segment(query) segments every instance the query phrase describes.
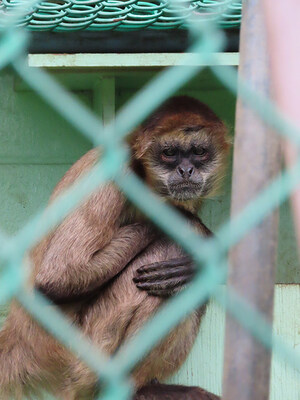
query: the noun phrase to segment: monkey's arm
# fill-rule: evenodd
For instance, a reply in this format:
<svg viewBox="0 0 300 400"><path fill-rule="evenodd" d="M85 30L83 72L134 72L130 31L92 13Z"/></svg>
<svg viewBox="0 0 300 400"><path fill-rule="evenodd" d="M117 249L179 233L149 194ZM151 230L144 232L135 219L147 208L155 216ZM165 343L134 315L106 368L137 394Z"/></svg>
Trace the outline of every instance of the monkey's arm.
<svg viewBox="0 0 300 400"><path fill-rule="evenodd" d="M189 256L182 257L173 259L167 261L157 262L143 266L137 270L137 274L133 279L134 282L139 289L147 291L151 295L164 297L171 295L180 290L192 279L195 269Z"/></svg>
<svg viewBox="0 0 300 400"><path fill-rule="evenodd" d="M137 287L141 290L147 291L151 295L165 297L172 295L183 289L188 282L190 282L194 275L196 270L192 260L189 256L184 256L164 261L156 262L142 266L136 271L136 275L133 280ZM205 226L199 218L192 216L190 220L194 228L204 236L211 236L212 234L209 229Z"/></svg>
<svg viewBox="0 0 300 400"><path fill-rule="evenodd" d="M65 263L59 255L70 252L70 249L64 247L63 242L59 249L56 259L61 264L51 265L50 262L56 262L54 258L46 258L36 278L36 287L55 303L59 303L70 302L90 293L101 286L120 272L128 263L137 254L148 245L153 238L151 227L136 223L119 228L119 229L108 244L101 249L91 254L88 260L86 260L86 253L77 253L77 259L72 261L72 257L65 256Z"/></svg>
<svg viewBox="0 0 300 400"><path fill-rule="evenodd" d="M77 209L66 218L54 231L34 248L30 255L35 268L34 285L51 299L56 300L75 297L81 294L88 293L101 286L120 272L132 258L147 246L153 238L152 229L144 224L133 224L120 227L122 223L122 218L126 217L126 201L123 195L113 183L107 183L91 196Z"/></svg>
<svg viewBox="0 0 300 400"><path fill-rule="evenodd" d="M152 230L148 227L136 223L120 228L109 244L102 249L94 253L86 264L80 264L80 258L77 264L67 264L64 275L61 273L54 277L53 274L50 280L47 274L38 274L37 279L36 288L44 294L56 304L61 304L81 300L92 293L116 275L142 250L148 245L153 237Z"/></svg>

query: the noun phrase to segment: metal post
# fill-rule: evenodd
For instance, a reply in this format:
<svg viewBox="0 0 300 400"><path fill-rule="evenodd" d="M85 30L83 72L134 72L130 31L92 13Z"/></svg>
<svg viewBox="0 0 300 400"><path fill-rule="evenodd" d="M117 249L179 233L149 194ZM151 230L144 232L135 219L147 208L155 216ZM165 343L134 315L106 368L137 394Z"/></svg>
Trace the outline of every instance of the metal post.
<svg viewBox="0 0 300 400"><path fill-rule="evenodd" d="M232 199L232 215L236 214L269 183L272 178L279 172L280 162L279 140L277 136L270 131L247 105L238 98L236 114L236 130L234 152L233 188ZM230 268L228 285L241 295L254 307L259 310L271 321L273 308L273 295L276 259L278 224L278 211L275 211L232 249L230 256ZM267 400L269 396L270 361L271 357L268 351L234 320L228 315L226 323L225 356L223 390L223 400ZM244 2L243 14L240 43L240 59L239 76L258 92L267 96L270 94L268 58L264 21L262 15L261 4L260 0L249 0Z"/></svg>

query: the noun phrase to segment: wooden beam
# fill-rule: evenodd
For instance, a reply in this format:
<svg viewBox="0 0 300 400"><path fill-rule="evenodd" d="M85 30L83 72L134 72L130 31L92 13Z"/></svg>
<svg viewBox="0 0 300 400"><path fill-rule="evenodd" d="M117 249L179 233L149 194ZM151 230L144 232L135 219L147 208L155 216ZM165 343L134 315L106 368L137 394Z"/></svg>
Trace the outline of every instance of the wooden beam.
<svg viewBox="0 0 300 400"><path fill-rule="evenodd" d="M93 93L93 107L95 111L102 120L104 125L106 125L110 122L115 118L115 78L112 77L108 78L98 78L94 84Z"/></svg>
<svg viewBox="0 0 300 400"><path fill-rule="evenodd" d="M234 151L232 205L232 215L234 216L266 186L279 171L281 161L279 147L279 138L269 130L266 126L242 100L238 98L236 113L236 131ZM231 250L229 278L228 283L229 289L233 289L254 307L263 313L268 320L272 322L274 284L276 263L278 224L278 210L270 215L259 225L253 229ZM223 400L265 400L269 399L270 353L230 316L227 316L226 325L225 354L223 396ZM254 90L266 96L270 95L268 50L266 46L265 26L262 13L260 0L249 0L244 3L240 43L240 56L239 77L248 83Z"/></svg>
<svg viewBox="0 0 300 400"><path fill-rule="evenodd" d="M183 53L147 53L125 54L112 54L28 54L28 65L31 67L42 67L52 69L96 69L94 68L100 69L113 68L117 69L122 68L160 68L177 65L183 65ZM190 63L190 65L220 65L228 66L229 65L238 65L239 61L239 53L215 53L215 62L208 64L204 57L202 62L198 60Z"/></svg>

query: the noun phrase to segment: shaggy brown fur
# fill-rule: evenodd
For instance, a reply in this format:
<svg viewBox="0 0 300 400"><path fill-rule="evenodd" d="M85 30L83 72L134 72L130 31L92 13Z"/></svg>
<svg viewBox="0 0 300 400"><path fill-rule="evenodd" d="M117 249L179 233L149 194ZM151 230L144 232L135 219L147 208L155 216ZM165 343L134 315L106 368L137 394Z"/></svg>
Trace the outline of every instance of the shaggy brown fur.
<svg viewBox="0 0 300 400"><path fill-rule="evenodd" d="M180 264L183 253L179 247L159 234L154 229L135 208L130 205L114 184L110 182L94 193L31 251L30 256L33 267L32 284L58 304L72 322L77 324L93 342L109 355L113 354L126 339L134 334L164 301L166 292L170 295L181 289L190 275L190 261ZM203 235L208 235L208 230L195 216L199 207L199 193L187 201L174 199L172 193L162 194L168 190L168 173L161 165L159 146L172 142L184 152L196 141L214 149L211 163L197 163L205 166L205 171L195 167L203 193L214 191L215 181L223 167L227 148L225 127L209 108L196 100L186 97L172 98L133 134L130 140L132 151L131 168L144 178L145 182L169 202L192 213L191 221ZM44 331L18 304L14 303L0 336L0 394L1 400L8 396L19 399L25 394L27 398L41 388L46 389L66 400L85 399L94 393L97 379L89 370L53 338ZM196 336L203 309L192 314L175 329L141 362L132 375L138 389L154 378L163 379L171 374L182 364L190 350ZM51 201L91 168L99 158L98 150L93 149L72 166L54 190ZM151 265L155 262L161 263L162 268L153 273ZM173 287L164 273L168 267L171 272ZM175 261L175 285L173 265L163 267L168 260ZM134 283L132 279L143 279L149 275L149 281ZM139 273L138 268L147 266L144 273Z"/></svg>
<svg viewBox="0 0 300 400"><path fill-rule="evenodd" d="M156 312L164 302L166 298L149 296L146 291L141 291L131 282L138 268L150 263L171 260L182 256L183 252L176 244L165 238L157 238L147 249L128 265L124 271L115 279L97 296L87 305L83 305L82 314L80 319L83 332L100 348L108 354L114 354L124 341L135 334L151 315ZM138 389L155 378L162 380L174 373L185 360L190 351L198 332L200 321L205 309L204 306L193 313L184 321L179 324L138 366L131 375ZM85 393L90 393L91 388L95 388L96 378L94 374L80 362L76 362L69 371L70 382L67 386L70 391L71 387L77 395L76 399L85 399ZM197 227L200 232L205 235L205 229L200 221Z"/></svg>

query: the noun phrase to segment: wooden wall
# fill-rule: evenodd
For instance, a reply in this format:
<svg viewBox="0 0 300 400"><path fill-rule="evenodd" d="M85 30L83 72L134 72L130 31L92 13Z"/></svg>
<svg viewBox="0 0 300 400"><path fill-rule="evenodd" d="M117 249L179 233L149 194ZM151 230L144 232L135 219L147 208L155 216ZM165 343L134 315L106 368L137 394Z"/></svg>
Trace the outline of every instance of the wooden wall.
<svg viewBox="0 0 300 400"><path fill-rule="evenodd" d="M6 70L0 76L0 226L6 232L12 235L32 217L38 209L45 206L48 198L56 183L73 162L91 147L90 143L44 103L38 96L31 91L10 72ZM280 208L280 232L277 277L275 317L275 330L297 349L300 342L300 271L289 208L287 203ZM195 347L184 367L172 378L172 382L200 385L216 393L220 393L221 387L224 320L224 313L213 301L208 309ZM220 117L225 120L232 134L234 121L235 97L217 81L208 70L205 70L179 92L194 96L211 106ZM300 392L299 376L283 362L274 359L272 369L272 400L299 400ZM201 214L204 221L215 233L219 225L229 217L231 179L229 166L226 182L219 196L204 202ZM153 77L153 72L137 72L132 80L132 73L121 72L115 76L116 93L116 108L121 107L139 88ZM93 108L93 80L97 74L62 73L55 76L69 88L74 90L75 95L88 106Z"/></svg>

